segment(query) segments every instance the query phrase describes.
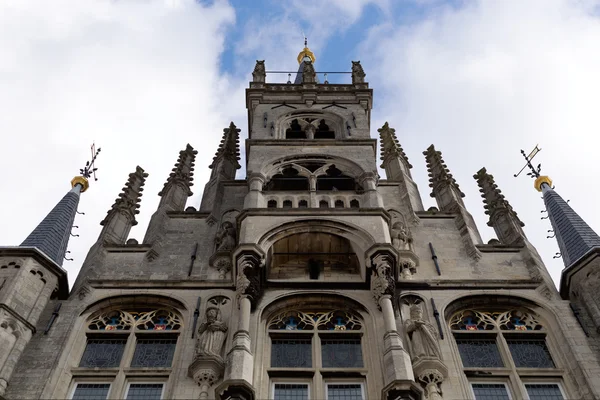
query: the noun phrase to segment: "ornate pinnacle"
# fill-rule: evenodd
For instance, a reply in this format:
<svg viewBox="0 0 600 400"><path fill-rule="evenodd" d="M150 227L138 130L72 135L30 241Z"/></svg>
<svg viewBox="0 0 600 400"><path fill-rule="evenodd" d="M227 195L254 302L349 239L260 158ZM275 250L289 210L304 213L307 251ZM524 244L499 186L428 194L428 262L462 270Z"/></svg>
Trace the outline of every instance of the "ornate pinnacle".
<svg viewBox="0 0 600 400"><path fill-rule="evenodd" d="M224 131L223 137L212 163L209 168L214 168L221 159L226 159L232 162L237 170L241 167L238 162L240 158L239 135L240 129L236 128L235 124L231 121L229 128L225 128Z"/></svg>
<svg viewBox="0 0 600 400"><path fill-rule="evenodd" d="M193 175L195 159L197 152L190 144L187 144L186 149L179 152L179 157L162 190L157 195L162 196L167 192L168 188L174 185L183 185L187 190L187 195L189 196L193 195L192 191L189 189L193 184Z"/></svg>
<svg viewBox="0 0 600 400"><path fill-rule="evenodd" d="M385 122L382 128L378 129L380 136L381 160L384 161L390 157L400 157L408 169L412 168L412 166L409 162L408 158L399 143L396 136L394 128L390 128L388 122ZM384 168L383 164L381 167Z"/></svg>
<svg viewBox="0 0 600 400"><path fill-rule="evenodd" d="M432 189L431 197L435 197L435 193L440 186L453 186L459 193L460 197L466 196L460 191L459 186L444 162L440 151L436 151L433 144L423 153L426 157L430 185L429 185Z"/></svg>
<svg viewBox="0 0 600 400"><path fill-rule="evenodd" d="M517 214L501 192L496 183L495 182L493 175L487 173L486 168L482 168L473 176L476 180L480 188L480 191L484 202L485 214L489 215L490 219L487 226L493 226L493 219L497 212L504 211L513 215L513 216L518 222L520 226L524 226L524 223L518 218Z"/></svg>
<svg viewBox="0 0 600 400"><path fill-rule="evenodd" d="M109 221L112 215L116 212L128 214L132 220L132 225L136 225L135 215L139 214L139 210L143 187L145 184L145 180L148 175L141 167L137 166L135 172L130 174L129 178L121 192L105 218L101 223L101 225L106 225Z"/></svg>

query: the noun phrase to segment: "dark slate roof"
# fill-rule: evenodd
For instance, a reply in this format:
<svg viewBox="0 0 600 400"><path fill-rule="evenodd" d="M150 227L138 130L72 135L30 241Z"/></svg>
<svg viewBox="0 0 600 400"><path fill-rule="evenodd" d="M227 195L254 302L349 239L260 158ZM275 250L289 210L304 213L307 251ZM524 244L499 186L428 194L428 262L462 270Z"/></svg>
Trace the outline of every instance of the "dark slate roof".
<svg viewBox="0 0 600 400"><path fill-rule="evenodd" d="M25 240L20 246L27 247L36 247L58 265L62 266L66 251L80 196L79 191L79 186L78 186L67 193Z"/></svg>
<svg viewBox="0 0 600 400"><path fill-rule="evenodd" d="M543 197L556 237L565 267L569 267L592 249L600 246L600 238L574 210L563 200L561 196L552 189L545 188Z"/></svg>

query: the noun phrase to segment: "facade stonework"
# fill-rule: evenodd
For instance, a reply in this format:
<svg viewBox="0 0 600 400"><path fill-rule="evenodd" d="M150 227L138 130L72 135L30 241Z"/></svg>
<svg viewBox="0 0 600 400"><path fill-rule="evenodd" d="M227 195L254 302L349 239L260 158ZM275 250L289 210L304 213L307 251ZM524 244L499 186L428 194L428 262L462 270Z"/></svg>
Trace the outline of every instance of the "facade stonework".
<svg viewBox="0 0 600 400"><path fill-rule="evenodd" d="M188 205L196 152L189 144L180 154L142 244L126 237L134 222L146 173L139 166L124 191L108 214L98 241L93 245L69 294L63 269L35 248L0 248L0 349L0 386L0 399L85 398L93 392L110 399L132 398L135 392L146 390L146 398L181 399L476 399L487 389L514 399L540 399L557 392L565 399L600 399L600 379L598 269L593 259L574 273L566 295L560 296L537 253L523 233L521 222L484 168L476 174L491 223L500 240L483 243L456 181L433 145L424 152L438 209L425 210L407 158L394 131L387 123L379 129L381 152L371 134L372 91L360 62L353 62L351 84L320 83L314 57L303 56L295 84L269 84L264 61L257 61L246 96L249 120L246 142L246 179L234 179L240 157L240 130L233 122L226 127L200 204ZM380 156L388 179L379 177L377 161Z"/></svg>

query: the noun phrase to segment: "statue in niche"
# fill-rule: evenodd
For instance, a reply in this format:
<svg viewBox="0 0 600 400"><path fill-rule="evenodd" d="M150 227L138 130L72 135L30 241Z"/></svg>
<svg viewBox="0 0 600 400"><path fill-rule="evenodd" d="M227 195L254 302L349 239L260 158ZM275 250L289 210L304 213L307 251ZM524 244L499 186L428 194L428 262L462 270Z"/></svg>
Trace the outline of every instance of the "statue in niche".
<svg viewBox="0 0 600 400"><path fill-rule="evenodd" d="M198 327L198 337L196 347L196 356L203 356L207 355L212 356L221 357L220 353L226 337L226 333L228 329L227 325L221 321L221 313L219 309L215 307L208 307L206 311L206 320Z"/></svg>
<svg viewBox="0 0 600 400"><path fill-rule="evenodd" d="M413 360L423 357L428 357L441 359L441 352L438 344L436 331L433 325L423 319L423 311L420 304L412 304L410 307L410 318L405 321L404 325L411 344L411 354Z"/></svg>
<svg viewBox="0 0 600 400"><path fill-rule="evenodd" d="M217 251L229 251L233 250L236 244L236 231L234 226L231 222L227 221L222 224L219 233L218 231L215 238L215 242L217 246Z"/></svg>
<svg viewBox="0 0 600 400"><path fill-rule="evenodd" d="M391 228L392 245L398 250L401 251L410 250L410 239L408 230L406 226L402 222L398 220L398 221L394 222Z"/></svg>

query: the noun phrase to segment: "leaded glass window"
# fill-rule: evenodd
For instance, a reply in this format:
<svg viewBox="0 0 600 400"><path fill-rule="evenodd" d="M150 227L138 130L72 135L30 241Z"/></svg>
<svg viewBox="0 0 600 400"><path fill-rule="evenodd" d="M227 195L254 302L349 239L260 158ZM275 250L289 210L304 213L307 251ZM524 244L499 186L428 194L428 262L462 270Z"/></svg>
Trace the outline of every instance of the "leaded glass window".
<svg viewBox="0 0 600 400"><path fill-rule="evenodd" d="M160 400L162 395L163 385L162 383L131 383L128 390L126 400Z"/></svg>
<svg viewBox="0 0 600 400"><path fill-rule="evenodd" d="M75 390L71 399L76 400L104 400L107 398L110 388L110 384L106 383L78 383L75 388Z"/></svg>
<svg viewBox="0 0 600 400"><path fill-rule="evenodd" d="M274 386L274 400L308 400L308 384L282 384L276 383Z"/></svg>
<svg viewBox="0 0 600 400"><path fill-rule="evenodd" d="M456 340L460 354L464 367L468 368L477 367L503 367L504 365L495 339L461 338Z"/></svg>
<svg viewBox="0 0 600 400"><path fill-rule="evenodd" d="M359 338L339 339L325 339L321 339L322 358L323 368L331 368L335 367L340 368L358 368L363 367L362 353L361 348L361 343Z"/></svg>
<svg viewBox="0 0 600 400"><path fill-rule="evenodd" d="M312 347L311 343L311 339L272 339L271 354L271 367L278 367L301 368L308 368L312 367L312 360L311 351Z"/></svg>
<svg viewBox="0 0 600 400"><path fill-rule="evenodd" d="M327 400L363 400L362 388L362 384L327 384Z"/></svg>
<svg viewBox="0 0 600 400"><path fill-rule="evenodd" d="M510 400L510 398L506 386L503 384L493 384L473 383L472 386L475 397L476 400Z"/></svg>
<svg viewBox="0 0 600 400"><path fill-rule="evenodd" d="M80 362L80 367L97 368L104 368L119 367L127 339L123 338L113 338L109 339L88 339L84 353Z"/></svg>
<svg viewBox="0 0 600 400"><path fill-rule="evenodd" d="M556 384L526 384L525 386L530 400L564 400L560 387Z"/></svg>
<svg viewBox="0 0 600 400"><path fill-rule="evenodd" d="M555 367L544 339L521 340L507 339L507 343L516 367L537 368L553 368Z"/></svg>
<svg viewBox="0 0 600 400"><path fill-rule="evenodd" d="M177 339L138 339L136 345L131 367L171 367L173 357L176 345Z"/></svg>

